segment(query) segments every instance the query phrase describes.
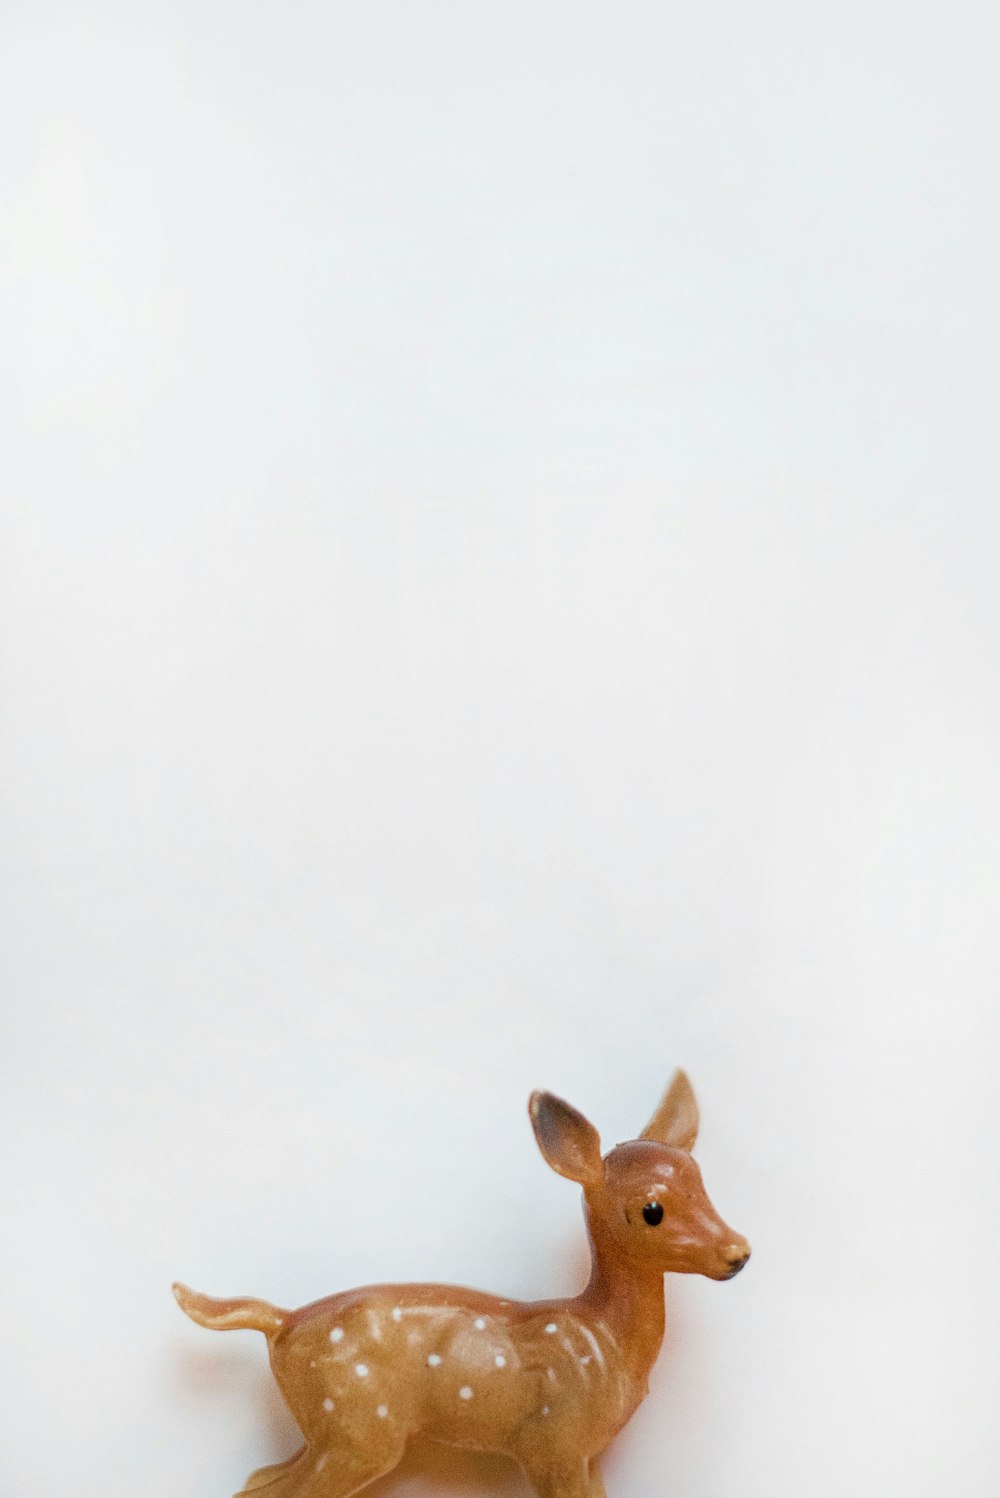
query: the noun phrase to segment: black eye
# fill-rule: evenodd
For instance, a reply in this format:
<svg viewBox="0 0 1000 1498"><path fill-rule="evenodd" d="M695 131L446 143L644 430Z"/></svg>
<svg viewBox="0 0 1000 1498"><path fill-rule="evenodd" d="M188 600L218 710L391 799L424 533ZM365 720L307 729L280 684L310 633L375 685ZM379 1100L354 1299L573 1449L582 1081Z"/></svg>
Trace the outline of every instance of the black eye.
<svg viewBox="0 0 1000 1498"><path fill-rule="evenodd" d="M662 1204L658 1202L649 1202L643 1208L642 1214L647 1224L654 1227L659 1225L662 1221L664 1213Z"/></svg>

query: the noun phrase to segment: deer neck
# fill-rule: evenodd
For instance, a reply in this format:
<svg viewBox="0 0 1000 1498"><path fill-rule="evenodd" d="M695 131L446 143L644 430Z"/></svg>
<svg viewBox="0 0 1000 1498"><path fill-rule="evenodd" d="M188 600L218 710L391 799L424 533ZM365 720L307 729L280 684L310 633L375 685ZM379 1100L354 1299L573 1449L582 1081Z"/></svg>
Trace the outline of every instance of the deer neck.
<svg viewBox="0 0 1000 1498"><path fill-rule="evenodd" d="M612 1254L597 1235L591 1235L592 1270L589 1282L579 1298L588 1315L600 1320L607 1326L635 1372L645 1377L659 1352L665 1325L664 1280L662 1273L623 1263L619 1255Z"/></svg>

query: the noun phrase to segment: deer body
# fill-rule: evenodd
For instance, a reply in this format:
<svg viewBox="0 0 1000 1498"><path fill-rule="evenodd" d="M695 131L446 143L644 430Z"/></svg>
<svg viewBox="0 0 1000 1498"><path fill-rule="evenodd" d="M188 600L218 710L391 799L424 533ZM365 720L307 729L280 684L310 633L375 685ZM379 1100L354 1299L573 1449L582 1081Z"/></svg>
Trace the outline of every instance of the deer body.
<svg viewBox="0 0 1000 1498"><path fill-rule="evenodd" d="M646 1135L601 1159L596 1133L583 1117L549 1094L534 1094L531 1113L542 1152L555 1169L583 1183L594 1265L588 1286L577 1297L522 1303L459 1287L428 1284L380 1285L346 1292L288 1312L254 1300L217 1301L175 1285L181 1308L202 1325L218 1328L254 1327L266 1333L274 1375L307 1443L292 1461L254 1473L244 1490L266 1498L344 1498L397 1465L410 1438L420 1436L458 1446L505 1453L525 1470L541 1498L586 1498L603 1492L595 1461L643 1398L664 1331L663 1272L670 1267L728 1279L744 1264L750 1249L713 1212L688 1151ZM687 1080L679 1073L652 1123L684 1125L692 1143L697 1114ZM668 1202L674 1207L672 1232L661 1235Z"/></svg>

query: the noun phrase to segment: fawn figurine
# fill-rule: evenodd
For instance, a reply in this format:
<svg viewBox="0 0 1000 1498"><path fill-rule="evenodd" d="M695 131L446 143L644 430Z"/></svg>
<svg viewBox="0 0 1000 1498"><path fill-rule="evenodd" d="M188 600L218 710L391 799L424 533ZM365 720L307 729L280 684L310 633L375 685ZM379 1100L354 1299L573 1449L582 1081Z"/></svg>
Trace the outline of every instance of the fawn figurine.
<svg viewBox="0 0 1000 1498"><path fill-rule="evenodd" d="M263 1498L345 1498L397 1465L411 1436L507 1454L523 1468L541 1498L604 1498L597 1459L642 1401L664 1331L664 1272L700 1273L717 1280L733 1278L750 1256L749 1244L721 1221L706 1193L691 1153L698 1126L697 1104L685 1074L678 1071L641 1138L617 1146L602 1158L598 1133L582 1114L550 1092L534 1092L528 1108L541 1154L555 1171L582 1186L593 1261L590 1282L577 1297L523 1303L464 1288L430 1284L381 1285L348 1291L289 1312L257 1299L216 1300L175 1284L177 1302L194 1321L213 1329L254 1328L266 1334L274 1375L306 1441L290 1461L254 1472L241 1492Z"/></svg>

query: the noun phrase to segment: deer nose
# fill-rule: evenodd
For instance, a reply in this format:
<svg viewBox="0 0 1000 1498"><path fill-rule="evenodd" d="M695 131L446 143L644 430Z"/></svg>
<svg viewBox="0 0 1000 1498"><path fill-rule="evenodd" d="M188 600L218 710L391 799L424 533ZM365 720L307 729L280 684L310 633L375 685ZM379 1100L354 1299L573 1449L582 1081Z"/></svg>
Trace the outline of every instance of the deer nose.
<svg viewBox="0 0 1000 1498"><path fill-rule="evenodd" d="M744 1267L750 1256L751 1252L749 1245L745 1242L730 1244L723 1249L722 1254L724 1260L729 1267L727 1278L732 1278Z"/></svg>

